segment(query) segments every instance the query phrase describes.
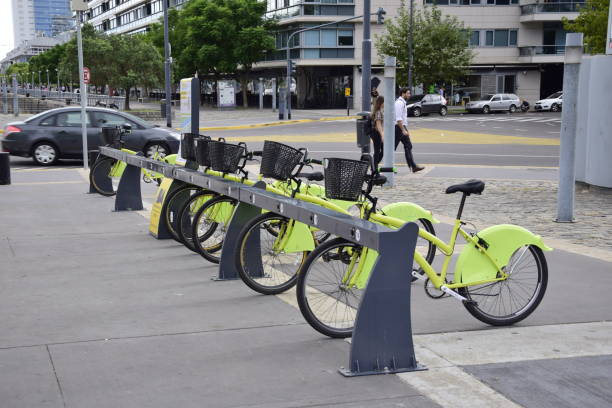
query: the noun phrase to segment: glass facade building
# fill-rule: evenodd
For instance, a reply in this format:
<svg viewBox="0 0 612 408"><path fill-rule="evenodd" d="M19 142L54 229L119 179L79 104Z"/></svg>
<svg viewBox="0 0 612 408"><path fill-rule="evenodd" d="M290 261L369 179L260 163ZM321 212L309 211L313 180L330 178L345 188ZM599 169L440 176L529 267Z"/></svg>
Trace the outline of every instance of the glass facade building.
<svg viewBox="0 0 612 408"><path fill-rule="evenodd" d="M37 35L41 36L52 37L65 30L67 26L71 27L72 13L70 7L70 0L33 0L34 22L34 28Z"/></svg>

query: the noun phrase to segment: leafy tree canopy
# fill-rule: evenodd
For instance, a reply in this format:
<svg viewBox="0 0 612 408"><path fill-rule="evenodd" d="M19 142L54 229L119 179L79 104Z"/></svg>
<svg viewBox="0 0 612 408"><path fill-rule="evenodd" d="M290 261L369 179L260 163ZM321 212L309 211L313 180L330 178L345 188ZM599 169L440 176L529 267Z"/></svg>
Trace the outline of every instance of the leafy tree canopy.
<svg viewBox="0 0 612 408"><path fill-rule="evenodd" d="M426 7L425 9L415 11L413 22L413 75L415 84L423 84L426 90L429 85L439 83L447 83L459 80L468 73L468 69L473 57L473 52L468 47L469 31L455 16L443 16L440 10L436 7ZM403 2L397 17L385 23L386 32L382 35L375 38L378 52L381 59L386 55L396 57L399 68L397 74L397 84L407 84L408 62L408 49L407 51L410 14Z"/></svg>
<svg viewBox="0 0 612 408"><path fill-rule="evenodd" d="M586 51L593 54L605 53L609 8L610 4L609 0L587 0L584 6L580 8L579 14L575 21L571 22L565 18L563 20L565 30L572 32L579 32L584 34L584 42Z"/></svg>

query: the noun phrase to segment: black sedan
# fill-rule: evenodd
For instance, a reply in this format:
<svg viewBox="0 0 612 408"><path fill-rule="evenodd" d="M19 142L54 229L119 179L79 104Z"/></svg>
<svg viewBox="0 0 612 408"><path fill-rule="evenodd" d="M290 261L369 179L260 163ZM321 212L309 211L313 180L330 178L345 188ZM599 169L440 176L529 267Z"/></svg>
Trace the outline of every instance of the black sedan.
<svg viewBox="0 0 612 408"><path fill-rule="evenodd" d="M69 107L49 110L31 117L22 122L12 122L5 126L0 150L16 156L31 157L37 164L46 166L54 163L61 159L81 159L83 146L82 140L81 111L79 107ZM132 133L125 137L125 148L136 151L142 151L148 157L152 157L157 151L161 155L177 153L180 142L180 134L173 131L157 127L129 114L108 109L87 107L87 126L88 150L95 150L103 144L101 136L101 127L130 124Z"/></svg>

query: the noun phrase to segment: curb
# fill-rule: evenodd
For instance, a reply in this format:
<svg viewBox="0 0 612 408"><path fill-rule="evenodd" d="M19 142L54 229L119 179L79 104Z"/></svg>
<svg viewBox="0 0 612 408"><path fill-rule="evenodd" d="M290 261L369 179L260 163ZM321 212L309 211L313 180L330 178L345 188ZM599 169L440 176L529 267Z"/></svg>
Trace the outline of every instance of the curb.
<svg viewBox="0 0 612 408"><path fill-rule="evenodd" d="M211 127L204 127L198 128L202 131L225 130L232 130L243 129L258 128L287 125L303 123L307 123L327 121L334 121L347 120L358 119L360 116L341 116L339 117L328 117L317 119L311 119L291 120L270 122L254 124L244 125L227 126Z"/></svg>

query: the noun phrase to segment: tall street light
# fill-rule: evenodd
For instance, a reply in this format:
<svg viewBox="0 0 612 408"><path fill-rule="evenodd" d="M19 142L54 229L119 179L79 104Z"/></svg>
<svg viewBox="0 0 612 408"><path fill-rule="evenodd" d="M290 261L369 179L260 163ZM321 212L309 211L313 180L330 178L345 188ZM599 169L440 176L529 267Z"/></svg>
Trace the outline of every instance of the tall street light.
<svg viewBox="0 0 612 408"><path fill-rule="evenodd" d="M55 68L56 74L57 85L57 89L56 89L59 94L60 89L60 85L59 70L58 68Z"/></svg>
<svg viewBox="0 0 612 408"><path fill-rule="evenodd" d="M408 44L408 86L411 91L413 91L413 75L412 71L413 63L413 28L414 22L413 18L414 8L414 0L410 0L410 12L409 21Z"/></svg>
<svg viewBox="0 0 612 408"><path fill-rule="evenodd" d="M49 71L48 67L46 70L47 78L47 83L46 85L49 90L50 86Z"/></svg>
<svg viewBox="0 0 612 408"><path fill-rule="evenodd" d="M165 80L165 96L166 94L165 103L166 103L165 107L167 127L172 127L171 110L171 59L169 37L168 10L168 0L162 0L164 24L164 58Z"/></svg>
<svg viewBox="0 0 612 408"><path fill-rule="evenodd" d="M42 83L41 76L41 72L39 69L38 74L38 80L39 82L38 81L39 90L42 86L41 87Z"/></svg>
<svg viewBox="0 0 612 408"><path fill-rule="evenodd" d="M81 29L83 12L88 10L88 0L71 0L71 9L76 12L77 22L77 45L79 70L80 86L81 112L82 139L83 169L88 170L87 128L86 123L87 89L84 82L83 46Z"/></svg>

